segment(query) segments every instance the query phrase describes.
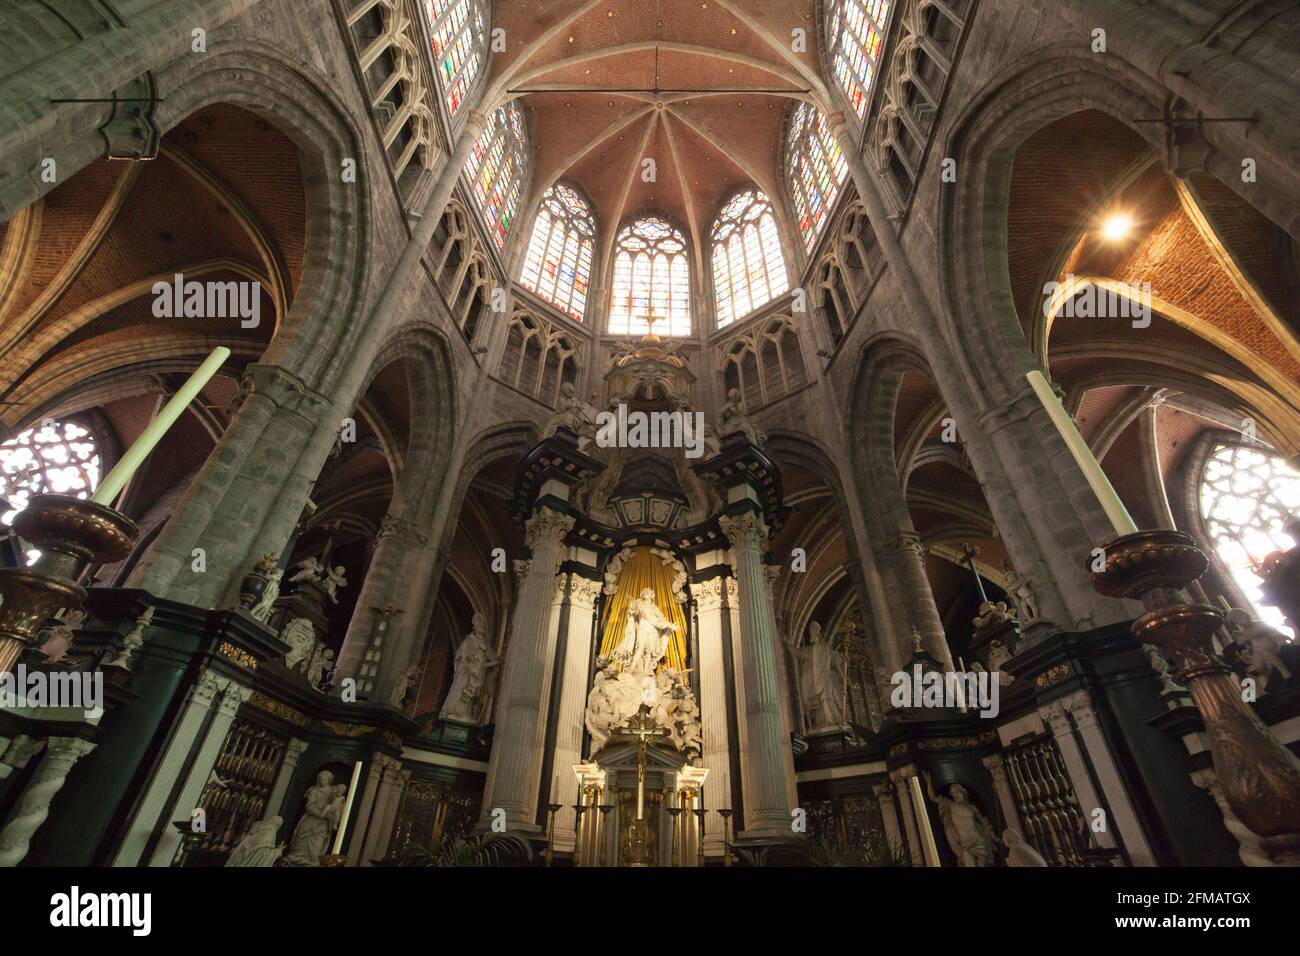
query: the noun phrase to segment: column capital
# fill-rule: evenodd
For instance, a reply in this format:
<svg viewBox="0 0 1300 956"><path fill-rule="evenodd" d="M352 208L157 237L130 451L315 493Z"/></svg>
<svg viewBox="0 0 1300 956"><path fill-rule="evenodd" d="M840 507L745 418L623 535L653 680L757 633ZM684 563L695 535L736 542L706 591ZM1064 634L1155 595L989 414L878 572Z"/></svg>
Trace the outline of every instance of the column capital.
<svg viewBox="0 0 1300 956"><path fill-rule="evenodd" d="M428 542L429 536L416 528L414 524L403 517L389 514L383 518L377 538L377 542L391 536L401 543L409 545L423 546Z"/></svg>
<svg viewBox="0 0 1300 956"><path fill-rule="evenodd" d="M572 604L585 610L593 610L602 589L602 582L595 581L573 574L569 581L569 596Z"/></svg>
<svg viewBox="0 0 1300 956"><path fill-rule="evenodd" d="M710 612L718 610L722 606L724 597L735 594L736 584L735 579L730 577L716 577L693 585L692 593L696 600L698 611L703 612Z"/></svg>
<svg viewBox="0 0 1300 956"><path fill-rule="evenodd" d="M538 510L526 524L526 543L530 550L548 544L558 545L574 526L576 518L545 507Z"/></svg>
<svg viewBox="0 0 1300 956"><path fill-rule="evenodd" d="M765 547L769 531L761 516L751 511L736 515L725 515L719 518L719 527L735 549L749 549L761 551Z"/></svg>

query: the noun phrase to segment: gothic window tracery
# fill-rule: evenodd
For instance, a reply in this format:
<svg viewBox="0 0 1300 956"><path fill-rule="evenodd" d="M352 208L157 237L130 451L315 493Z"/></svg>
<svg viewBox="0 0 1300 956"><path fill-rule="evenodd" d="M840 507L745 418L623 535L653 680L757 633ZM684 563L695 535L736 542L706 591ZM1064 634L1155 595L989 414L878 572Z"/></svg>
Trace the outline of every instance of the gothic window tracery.
<svg viewBox="0 0 1300 956"><path fill-rule="evenodd" d="M1219 444L1205 461L1200 483L1200 510L1212 546L1240 589L1255 606L1261 619L1275 627L1283 627L1284 618L1280 609L1264 604L1257 571L1264 558L1273 552L1288 549L1299 543L1283 532L1283 521L1290 515L1300 515L1300 474L1280 457L1261 449L1237 444Z"/></svg>
<svg viewBox="0 0 1300 956"><path fill-rule="evenodd" d="M94 438L89 430L74 422L47 420L38 425L27 429L0 445L0 504L4 509L0 516L0 523L9 526L17 513L24 509L35 495L51 493L87 498L93 493L101 477L101 461Z"/></svg>
<svg viewBox="0 0 1300 956"><path fill-rule="evenodd" d="M591 272L595 223L588 203L573 187L557 182L544 194L534 226L521 277L521 285L580 322L584 317Z"/></svg>
<svg viewBox="0 0 1300 956"><path fill-rule="evenodd" d="M711 232L713 276L718 327L723 327L751 313L787 291L789 284L774 214L769 199L759 189L749 189L738 193L726 203L716 218Z"/></svg>
<svg viewBox="0 0 1300 956"><path fill-rule="evenodd" d="M474 197L488 231L498 248L503 250L515 219L527 171L527 131L523 116L515 101L494 110L487 125L475 142L466 166L466 173Z"/></svg>
<svg viewBox="0 0 1300 956"><path fill-rule="evenodd" d="M646 214L628 225L620 233L615 244L614 270L608 331L614 334L643 334L650 331L650 318L655 318L655 333L673 336L685 336L691 333L691 292L686 240L682 232L664 217Z"/></svg>
<svg viewBox="0 0 1300 956"><path fill-rule="evenodd" d="M830 5L827 35L832 71L850 106L861 121L865 116L870 92L875 85L889 17L892 6L891 0L837 0Z"/></svg>
<svg viewBox="0 0 1300 956"><path fill-rule="evenodd" d="M422 5L431 40L432 50L439 81L449 115L455 116L480 75L486 55L488 34L488 17L482 0L422 0Z"/></svg>
<svg viewBox="0 0 1300 956"><path fill-rule="evenodd" d="M498 378L554 408L559 404L559 389L565 384L576 384L579 367L579 349L572 337L563 331L554 329L546 320L524 309L518 309L511 317L506 343L498 369Z"/></svg>
<svg viewBox="0 0 1300 956"><path fill-rule="evenodd" d="M723 364L724 392L736 387L740 390L747 410L754 410L788 394L807 383L807 376L796 330L789 316L778 316L758 330L736 339L727 346Z"/></svg>
<svg viewBox="0 0 1300 956"><path fill-rule="evenodd" d="M785 172L799 232L807 249L811 250L824 228L847 175L847 163L824 115L811 104L804 102L794 107L787 130L785 146Z"/></svg>

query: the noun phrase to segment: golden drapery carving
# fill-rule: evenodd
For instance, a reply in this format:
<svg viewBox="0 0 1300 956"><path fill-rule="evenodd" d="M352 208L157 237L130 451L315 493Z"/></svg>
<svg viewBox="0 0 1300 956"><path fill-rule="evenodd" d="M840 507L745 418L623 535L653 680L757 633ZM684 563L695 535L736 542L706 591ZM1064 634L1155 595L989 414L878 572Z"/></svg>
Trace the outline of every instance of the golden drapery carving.
<svg viewBox="0 0 1300 956"><path fill-rule="evenodd" d="M678 629L667 649L665 661L669 668L680 670L686 669L686 644L687 624L683 609L672 597L672 568L664 563L648 546L637 549L620 568L616 593L606 604L601 623L600 655L609 656L622 640L627 621L629 604L647 587L653 589L657 606Z"/></svg>

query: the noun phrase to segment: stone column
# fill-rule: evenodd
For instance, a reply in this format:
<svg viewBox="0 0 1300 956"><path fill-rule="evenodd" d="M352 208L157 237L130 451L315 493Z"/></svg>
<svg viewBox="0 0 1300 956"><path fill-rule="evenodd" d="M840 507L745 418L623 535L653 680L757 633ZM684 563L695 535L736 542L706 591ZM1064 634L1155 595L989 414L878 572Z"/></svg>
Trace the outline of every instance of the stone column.
<svg viewBox="0 0 1300 956"><path fill-rule="evenodd" d="M511 640L506 652L500 690L496 696L495 732L483 800L480 826L487 827L496 808L504 809L509 829L535 832L539 830L535 820L546 727L547 705L556 635L550 612L556 592L556 577L563 554L563 540L574 524L574 518L544 506L527 523L526 541L533 553L516 599Z"/></svg>
<svg viewBox="0 0 1300 956"><path fill-rule="evenodd" d="M0 833L0 867L14 867L26 856L32 837L47 818L51 801L64 784L68 774L77 760L95 748L94 743L75 737L50 737L47 742L45 755L19 800L13 815Z"/></svg>
<svg viewBox="0 0 1300 956"><path fill-rule="evenodd" d="M387 847L404 783L401 761L385 754L376 754L375 765L378 772L378 790L368 822L360 830L365 834L360 843L358 866L367 867L372 865L372 860L381 859Z"/></svg>
<svg viewBox="0 0 1300 956"><path fill-rule="evenodd" d="M1001 754L992 754L984 758L982 762L992 777L993 787L1007 827L1016 829L1021 835L1025 836L1024 827L1009 782ZM999 839L1001 834L994 834Z"/></svg>
<svg viewBox="0 0 1300 956"><path fill-rule="evenodd" d="M1154 867L1157 863L1108 747L1102 735L1086 691L1078 691L1039 708L1039 715L1049 724L1068 773L1084 819L1099 846L1106 848L1116 847L1120 839L1133 865ZM1102 832L1092 832L1093 810L1109 807L1109 818ZM1090 762L1107 799L1104 804L1094 785L1088 767ZM1075 735L1076 727L1086 755Z"/></svg>
<svg viewBox="0 0 1300 956"><path fill-rule="evenodd" d="M170 866L181 846L181 836L170 823L191 820L193 811L199 804L204 788L210 777L216 761L239 708L253 694L251 689L232 680L226 680L215 714L198 749L181 790L167 815L168 823L162 830L149 862L150 866Z"/></svg>
<svg viewBox="0 0 1300 956"><path fill-rule="evenodd" d="M730 747L726 688L732 677L727 671L724 649L723 615L728 612L723 603L734 606L736 597L736 579L728 577L718 577L694 585L692 589L696 601L698 625L699 685L698 689L702 728L702 763L711 772L703 794L707 813L705 819L705 850L708 855L721 855L724 845L723 820L715 813L719 808L730 807Z"/></svg>
<svg viewBox="0 0 1300 956"><path fill-rule="evenodd" d="M564 660L559 699L552 772L559 782L558 789L550 795L550 783L546 781L548 801L560 804L562 809L556 813L554 834L555 848L566 852L574 849L576 838L572 811L568 809L578 802L578 781L572 767L582 762L582 744L585 722L588 671L593 639L593 614L602 584L571 573L567 577L567 597L569 605L567 628L558 638L564 642Z"/></svg>
<svg viewBox="0 0 1300 956"><path fill-rule="evenodd" d="M784 725L776 655L777 629L762 560L769 532L760 515L748 513L720 518L720 527L731 543L740 608L741 635L740 682L744 688L743 722L748 726L742 754L742 777L746 836L779 839L790 836L791 810L797 804L788 728Z"/></svg>
<svg viewBox="0 0 1300 956"><path fill-rule="evenodd" d="M885 835L891 849L897 848L905 850L907 845L899 829L898 813L894 799L893 788L888 780L884 780L871 786L876 797L881 815Z"/></svg>
<svg viewBox="0 0 1300 956"><path fill-rule="evenodd" d="M281 812L283 800L299 760L309 745L307 741L294 738L289 741L282 761L266 803L264 818L268 820L276 816L284 816Z"/></svg>
<svg viewBox="0 0 1300 956"><path fill-rule="evenodd" d="M953 660L925 568L925 550L915 530L903 529L887 545L894 557L894 566L909 621L920 631L924 649L947 670L953 670ZM910 634L903 638L910 642Z"/></svg>
<svg viewBox="0 0 1300 956"><path fill-rule="evenodd" d="M914 866L924 866L925 862L919 834L917 828L908 780L912 768L906 770L897 770L890 773L890 779L897 799L907 838L907 850Z"/></svg>

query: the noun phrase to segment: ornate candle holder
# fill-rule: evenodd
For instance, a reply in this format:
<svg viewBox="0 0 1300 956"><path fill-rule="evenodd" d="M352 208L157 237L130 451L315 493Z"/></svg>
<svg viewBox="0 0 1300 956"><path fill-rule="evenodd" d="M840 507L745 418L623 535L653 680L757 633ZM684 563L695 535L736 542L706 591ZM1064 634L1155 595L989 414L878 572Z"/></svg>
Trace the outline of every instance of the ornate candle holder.
<svg viewBox="0 0 1300 956"><path fill-rule="evenodd" d="M1216 655L1210 637L1222 623L1223 611L1205 604L1186 604L1181 589L1204 574L1209 562L1190 536L1177 531L1151 530L1121 537L1105 545L1106 570L1092 573L1093 587L1103 595L1141 600L1147 612L1131 625L1136 639L1159 647L1174 665L1177 679L1188 689L1202 717L1210 739L1213 762L1221 789L1232 812L1261 840L1261 848L1277 862L1300 863L1300 762L1273 735L1244 700L1236 678Z"/></svg>
<svg viewBox="0 0 1300 956"><path fill-rule="evenodd" d="M328 868L340 868L345 866L348 858L346 854L334 854L322 854L320 858L320 866Z"/></svg>
<svg viewBox="0 0 1300 956"><path fill-rule="evenodd" d="M698 820L698 843L697 866L703 868L706 864L704 844L705 840L705 818L707 811L704 807L692 809Z"/></svg>
<svg viewBox="0 0 1300 956"><path fill-rule="evenodd" d="M27 645L32 644L41 625L61 608L80 608L87 595L76 580L87 565L115 562L126 557L139 531L137 524L112 508L67 495L38 495L13 519L14 532L40 549L42 555L33 567L0 569L0 674L11 670Z"/></svg>
<svg viewBox="0 0 1300 956"><path fill-rule="evenodd" d="M583 842L582 835L582 814L590 808L581 802L583 795L580 789L578 798L579 802L574 804L573 808L575 812L575 849L574 866L583 866L582 859L583 858L582 847Z"/></svg>
<svg viewBox="0 0 1300 956"><path fill-rule="evenodd" d="M603 867L607 864L607 839L606 834L607 816L615 807L611 804L602 804L596 806L600 813L599 824L597 828L598 840L598 854L597 865Z"/></svg>
<svg viewBox="0 0 1300 956"><path fill-rule="evenodd" d="M545 861L545 865L550 868L553 864L555 815L562 805L557 803L549 803L548 808L549 814L547 847Z"/></svg>
<svg viewBox="0 0 1300 956"><path fill-rule="evenodd" d="M732 809L720 809L716 812L723 818L724 867L729 867L732 865L730 848L730 819L733 813Z"/></svg>

